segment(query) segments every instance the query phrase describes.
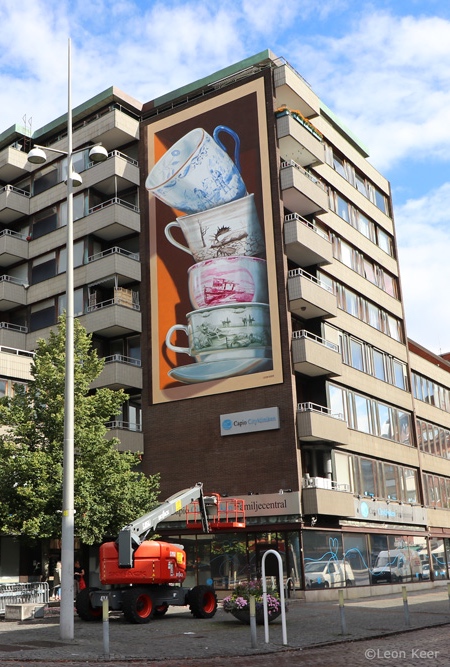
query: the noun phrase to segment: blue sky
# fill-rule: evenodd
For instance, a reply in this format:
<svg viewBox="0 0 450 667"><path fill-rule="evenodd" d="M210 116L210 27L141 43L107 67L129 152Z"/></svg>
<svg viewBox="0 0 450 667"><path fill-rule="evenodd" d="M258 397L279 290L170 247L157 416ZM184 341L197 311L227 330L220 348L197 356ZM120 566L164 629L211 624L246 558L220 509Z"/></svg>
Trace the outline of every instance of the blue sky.
<svg viewBox="0 0 450 667"><path fill-rule="evenodd" d="M115 0L29 0L25 3L0 0L0 133L15 123L26 124L34 131L67 110L67 37L72 39L72 98L74 107L114 84L142 103L268 48L288 61L309 83L315 92L369 148L371 163L391 180L408 336L437 353L450 351L450 308L446 308L446 289L450 282L450 4L447 0L376 0L372 2L348 0L224 0L218 4L205 0Z"/></svg>

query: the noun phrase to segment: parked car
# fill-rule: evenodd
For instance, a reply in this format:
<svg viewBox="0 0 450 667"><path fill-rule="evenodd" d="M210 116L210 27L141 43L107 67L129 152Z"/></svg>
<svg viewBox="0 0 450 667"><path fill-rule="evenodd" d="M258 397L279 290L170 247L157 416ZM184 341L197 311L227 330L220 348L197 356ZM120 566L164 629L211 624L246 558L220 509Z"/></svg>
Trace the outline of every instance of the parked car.
<svg viewBox="0 0 450 667"><path fill-rule="evenodd" d="M410 581L416 578L421 579L423 578L422 562L417 552L406 549L395 549L388 551L380 551L374 566L371 571L370 575L371 583L376 584L381 582L390 583Z"/></svg>
<svg viewBox="0 0 450 667"><path fill-rule="evenodd" d="M329 560L327 561L318 561L310 562L305 564L305 584L307 588L327 588L349 586L355 585L355 579L353 571L349 563L342 560Z"/></svg>

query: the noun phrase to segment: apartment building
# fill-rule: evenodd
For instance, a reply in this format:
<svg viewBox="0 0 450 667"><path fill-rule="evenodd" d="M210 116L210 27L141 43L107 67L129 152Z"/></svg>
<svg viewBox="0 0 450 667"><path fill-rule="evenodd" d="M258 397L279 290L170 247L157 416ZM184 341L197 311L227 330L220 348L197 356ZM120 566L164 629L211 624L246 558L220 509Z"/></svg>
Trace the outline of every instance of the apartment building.
<svg viewBox="0 0 450 667"><path fill-rule="evenodd" d="M109 426L123 448L144 452L143 470L161 473L162 498L202 480L207 491L245 499L248 529L202 535L186 529L183 515L170 518L158 531L185 546L190 564L188 583L213 581L219 590L260 571L264 552L273 548L281 554L288 584L313 596L320 589L346 586L348 595L375 593L382 585L435 585L450 578L450 360L432 354L407 338L389 182L371 166L368 148L345 127L290 64L267 51L143 105L113 87L74 110L74 147L78 150L75 169L84 179L74 198L75 309L107 363L95 386L125 387L130 396L121 418ZM55 324L65 304L65 159L57 158L38 169L27 162L27 152L35 143L65 150L65 116L29 136L16 126L0 134L0 262L2 266L0 344L30 350ZM88 147L101 141L110 155L103 164L89 164ZM96 571L94 549L89 569Z"/></svg>

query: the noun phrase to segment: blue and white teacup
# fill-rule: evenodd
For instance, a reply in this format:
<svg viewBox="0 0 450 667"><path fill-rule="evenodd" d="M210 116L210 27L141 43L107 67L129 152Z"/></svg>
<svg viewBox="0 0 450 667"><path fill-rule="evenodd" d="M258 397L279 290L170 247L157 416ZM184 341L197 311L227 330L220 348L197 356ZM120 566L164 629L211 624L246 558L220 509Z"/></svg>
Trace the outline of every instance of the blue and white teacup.
<svg viewBox="0 0 450 667"><path fill-rule="evenodd" d="M220 125L215 128L212 138L202 127L192 130L175 143L160 159L151 170L146 180L145 186L153 195L171 207L186 214L198 213L240 198L246 195L246 187L241 177L239 156L240 144L239 136L228 127ZM234 163L219 138L220 132L226 132L233 137L235 144Z"/></svg>

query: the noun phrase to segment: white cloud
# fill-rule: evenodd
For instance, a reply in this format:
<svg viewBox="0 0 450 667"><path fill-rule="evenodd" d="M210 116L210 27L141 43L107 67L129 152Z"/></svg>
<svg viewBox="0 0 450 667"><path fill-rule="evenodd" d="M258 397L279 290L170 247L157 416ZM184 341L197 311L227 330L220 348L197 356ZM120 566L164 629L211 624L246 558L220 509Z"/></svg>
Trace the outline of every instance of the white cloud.
<svg viewBox="0 0 450 667"><path fill-rule="evenodd" d="M313 36L308 39L309 46L293 42L295 65L311 83L314 89L324 100L365 143L370 142L371 160L381 171L391 168L400 160L419 153L423 157L430 155L448 159L450 146L450 123L445 121L450 103L450 21L435 17L398 17L391 14L371 10L369 14L358 14L346 35L338 38Z"/></svg>
<svg viewBox="0 0 450 667"><path fill-rule="evenodd" d="M449 259L450 237L450 184L446 184L417 200L412 199L396 209L395 215L402 283L408 333L409 337L437 353L450 352L450 310L447 305L446 295L450 281L450 264Z"/></svg>

